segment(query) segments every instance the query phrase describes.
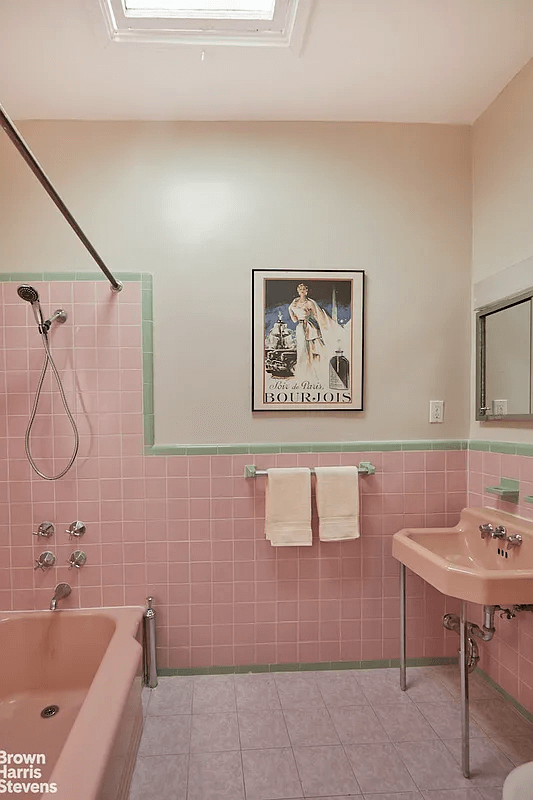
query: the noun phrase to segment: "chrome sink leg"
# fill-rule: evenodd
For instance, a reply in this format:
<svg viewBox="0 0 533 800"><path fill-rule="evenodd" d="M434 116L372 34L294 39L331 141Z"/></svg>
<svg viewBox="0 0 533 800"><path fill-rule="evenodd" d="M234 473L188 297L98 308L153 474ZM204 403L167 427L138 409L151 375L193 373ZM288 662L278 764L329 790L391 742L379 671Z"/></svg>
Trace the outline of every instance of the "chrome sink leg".
<svg viewBox="0 0 533 800"><path fill-rule="evenodd" d="M462 770L465 778L470 778L469 728L469 698L468 675L468 631L466 613L467 605L465 601L461 602L460 623L460 671L461 693L461 719L462 741Z"/></svg>
<svg viewBox="0 0 533 800"><path fill-rule="evenodd" d="M402 691L406 691L406 568L404 564L400 562L400 687Z"/></svg>

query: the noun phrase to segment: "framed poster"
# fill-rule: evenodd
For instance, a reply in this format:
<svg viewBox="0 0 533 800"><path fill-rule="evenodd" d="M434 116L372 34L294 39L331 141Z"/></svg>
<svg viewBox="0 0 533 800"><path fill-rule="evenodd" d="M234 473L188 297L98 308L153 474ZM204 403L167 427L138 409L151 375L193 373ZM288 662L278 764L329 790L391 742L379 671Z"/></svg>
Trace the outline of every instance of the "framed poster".
<svg viewBox="0 0 533 800"><path fill-rule="evenodd" d="M252 270L253 332L253 358L252 411L363 410L363 352L364 272L360 270L303 270Z"/></svg>

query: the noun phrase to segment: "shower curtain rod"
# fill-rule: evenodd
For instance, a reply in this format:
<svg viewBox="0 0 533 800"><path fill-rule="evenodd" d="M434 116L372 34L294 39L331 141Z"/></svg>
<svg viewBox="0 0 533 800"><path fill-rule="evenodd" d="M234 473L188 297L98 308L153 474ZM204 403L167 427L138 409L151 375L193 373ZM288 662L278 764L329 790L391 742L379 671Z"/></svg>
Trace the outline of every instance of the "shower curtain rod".
<svg viewBox="0 0 533 800"><path fill-rule="evenodd" d="M101 270L110 282L112 291L119 292L123 289L123 284L114 277L73 216L55 189L26 143L0 103L0 124L14 145L73 230L84 245Z"/></svg>

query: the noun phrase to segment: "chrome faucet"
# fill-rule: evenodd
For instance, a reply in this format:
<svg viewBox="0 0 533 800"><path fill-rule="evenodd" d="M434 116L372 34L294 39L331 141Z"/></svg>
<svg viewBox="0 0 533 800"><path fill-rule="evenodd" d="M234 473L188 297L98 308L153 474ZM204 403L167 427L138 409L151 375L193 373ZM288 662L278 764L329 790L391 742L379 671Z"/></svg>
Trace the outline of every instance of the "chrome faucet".
<svg viewBox="0 0 533 800"><path fill-rule="evenodd" d="M502 539L507 539L507 531L505 527L500 525L495 528L490 523L487 523L479 525L479 530L481 533L481 538Z"/></svg>
<svg viewBox="0 0 533 800"><path fill-rule="evenodd" d="M71 586L65 583L61 583L56 586L54 595L50 603L50 610L54 611L57 607L58 600L65 598L69 596L71 592Z"/></svg>
<svg viewBox="0 0 533 800"><path fill-rule="evenodd" d="M507 544L507 550L511 550L511 549L516 547L520 547L523 541L523 537L519 534L511 534L506 538Z"/></svg>
<svg viewBox="0 0 533 800"><path fill-rule="evenodd" d="M487 538L491 538L494 531L494 529L491 523L485 523L479 525L479 530L481 533L481 538L483 539Z"/></svg>

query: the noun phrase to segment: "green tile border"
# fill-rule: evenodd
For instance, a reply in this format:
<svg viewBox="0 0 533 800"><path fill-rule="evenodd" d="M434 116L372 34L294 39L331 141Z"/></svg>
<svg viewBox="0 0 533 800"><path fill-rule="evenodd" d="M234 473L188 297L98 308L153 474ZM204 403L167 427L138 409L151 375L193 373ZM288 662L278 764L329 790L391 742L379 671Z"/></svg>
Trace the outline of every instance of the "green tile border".
<svg viewBox="0 0 533 800"><path fill-rule="evenodd" d="M151 273L140 273L141 287L142 353L143 390L144 437L145 453L147 449L153 447L155 443L154 391L153 342L153 279Z"/></svg>
<svg viewBox="0 0 533 800"><path fill-rule="evenodd" d="M437 451L466 451L468 442L464 440L449 440L443 441L418 441L379 442L371 441L367 442L347 443L334 442L330 443L320 442L299 443L249 444L171 445L148 445L145 449L145 455L235 455L242 454L251 455L272 454L309 453L388 452Z"/></svg>
<svg viewBox="0 0 533 800"><path fill-rule="evenodd" d="M312 671L349 670L383 669L384 668L399 667L399 659L384 659L386 660L329 662L272 664L259 665L213 666L209 667L175 668L160 668L157 672L160 677L175 676L233 674L276 672ZM457 657L426 657L415 659L407 659L407 667L415 667L457 664Z"/></svg>
<svg viewBox="0 0 533 800"><path fill-rule="evenodd" d="M237 443L201 445L183 444L155 445L154 378L153 355L154 343L153 276L146 272L115 272L115 277L123 282L141 282L142 333L143 353L142 367L143 378L144 454L165 456L278 454L283 453L319 453L324 452L339 453L377 452L444 451L456 451L469 450L521 455L533 457L533 444L480 440L417 440L338 442L258 443L247 444ZM63 281L67 282L88 281L106 282L107 278L100 272L32 272L0 273L0 282L45 281Z"/></svg>
<svg viewBox="0 0 533 800"><path fill-rule="evenodd" d="M516 710L530 722L533 723L533 713L530 712L517 701L513 696L508 693L487 674L481 668L477 667L476 672L493 688L502 695L504 699L508 701Z"/></svg>
<svg viewBox="0 0 533 800"><path fill-rule="evenodd" d="M37 281L62 281L66 282L87 281L93 281L108 282L107 277L101 272L37 272L0 273L0 282L15 282L32 280ZM122 272L115 272L114 275L117 280L131 282L142 282L142 276L146 273Z"/></svg>
<svg viewBox="0 0 533 800"><path fill-rule="evenodd" d="M533 444L519 443L499 441L483 440L470 440L468 443L468 449L474 451L493 452L503 454L519 455L533 457Z"/></svg>

